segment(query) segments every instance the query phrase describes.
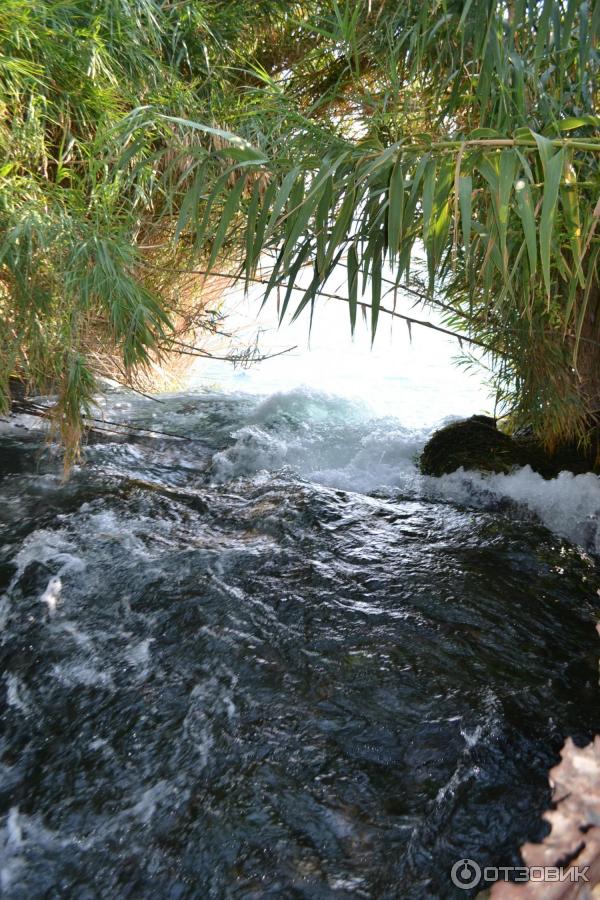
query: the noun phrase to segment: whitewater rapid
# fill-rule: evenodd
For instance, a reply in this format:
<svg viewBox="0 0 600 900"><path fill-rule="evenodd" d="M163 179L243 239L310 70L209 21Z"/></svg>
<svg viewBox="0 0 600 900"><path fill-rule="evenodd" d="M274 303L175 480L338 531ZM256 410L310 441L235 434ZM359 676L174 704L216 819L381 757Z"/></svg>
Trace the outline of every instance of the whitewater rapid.
<svg viewBox="0 0 600 900"><path fill-rule="evenodd" d="M160 406L131 394L117 392L99 400L98 417L111 421L178 435L193 442L164 441L157 456L189 470L201 466L215 485L245 477L287 469L310 482L347 491L443 501L473 509L488 509L509 503L513 516L533 516L553 533L588 551L600 554L600 478L592 473L575 475L567 471L547 480L527 466L505 475L461 470L438 478L421 475L418 468L418 458L428 438L438 428L460 418L450 415L430 425L407 426L395 416L378 414L366 401L351 399L305 385L262 396L232 391L227 393L209 391L163 396ZM0 422L0 435L40 429L40 421L28 415ZM141 454L136 444L120 444L118 454L140 459L139 477L146 477L147 453ZM111 443L101 452L110 466ZM215 439L226 443L226 447L210 451Z"/></svg>
<svg viewBox="0 0 600 900"><path fill-rule="evenodd" d="M589 551L600 552L600 478L592 473L575 475L565 471L551 479L545 479L529 467L518 468L509 474L494 474L462 470L437 478L420 475L417 460L426 441L435 429L456 420L455 416L446 417L432 426L408 427L393 416L377 416L366 402L354 401L308 387L301 387L255 399L243 425L231 433L231 445L213 455L211 470L216 483L288 467L308 481L349 491L441 500L473 508L489 508L503 501L511 501L515 515L530 513L554 533ZM249 399L243 394L239 402Z"/></svg>

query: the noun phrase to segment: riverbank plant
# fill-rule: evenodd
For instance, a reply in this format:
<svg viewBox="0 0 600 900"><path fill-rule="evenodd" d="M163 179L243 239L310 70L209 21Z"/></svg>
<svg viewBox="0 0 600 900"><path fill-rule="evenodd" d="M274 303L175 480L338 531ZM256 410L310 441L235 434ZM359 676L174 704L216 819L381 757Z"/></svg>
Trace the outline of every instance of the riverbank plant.
<svg viewBox="0 0 600 900"><path fill-rule="evenodd" d="M336 266L346 266L349 327L364 313L373 333L397 290L410 288L427 309L438 309L467 347L486 349L501 410L530 425L548 447L585 438L600 406L599 256L600 252L600 121L598 114L600 2L564 0L334 0L302 3L138 2L54 2L6 0L0 10L0 307L0 383L6 403L8 374L16 370L40 385L53 384L59 400L54 414L72 459L81 438L82 415L95 389L89 346L98 332L119 350L125 371L147 363L151 353L168 346L174 309L164 285L181 272L232 271L247 284L266 279L267 303L280 294L280 315L318 314L319 301ZM306 267L311 275L301 292L294 287ZM415 250L424 253L424 266L414 270Z"/></svg>

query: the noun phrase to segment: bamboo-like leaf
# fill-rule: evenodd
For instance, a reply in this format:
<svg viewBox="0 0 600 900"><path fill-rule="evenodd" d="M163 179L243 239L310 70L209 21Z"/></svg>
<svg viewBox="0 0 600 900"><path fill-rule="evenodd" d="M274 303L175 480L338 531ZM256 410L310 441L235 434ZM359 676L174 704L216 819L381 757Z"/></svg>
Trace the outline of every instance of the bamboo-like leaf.
<svg viewBox="0 0 600 900"><path fill-rule="evenodd" d="M501 153L500 158L498 185L498 229L500 241L500 245L503 261L505 278L508 278L508 266L507 235L510 200L513 188L517 166L517 156L512 150L506 150Z"/></svg>
<svg viewBox="0 0 600 900"><path fill-rule="evenodd" d="M596 3L593 6L590 29L590 39L593 46L596 46L600 39L600 4Z"/></svg>
<svg viewBox="0 0 600 900"><path fill-rule="evenodd" d="M292 315L291 322L295 322L309 303L314 304L314 302L321 279L315 267L313 277L300 302ZM311 327L312 325L312 311L311 313Z"/></svg>
<svg viewBox="0 0 600 900"><path fill-rule="evenodd" d="M577 279L571 278L569 282L567 300L563 320L563 337L565 336L568 330L573 312L575 308L575 302L577 298L579 283Z"/></svg>
<svg viewBox="0 0 600 900"><path fill-rule="evenodd" d="M374 250L371 283L371 340L374 340L376 333L381 303L382 283L382 246L380 241Z"/></svg>
<svg viewBox="0 0 600 900"><path fill-rule="evenodd" d="M317 267L320 273L324 273L326 248L329 235L328 234L329 217L333 200L333 180L330 175L326 180L323 191L318 203L315 221L315 226L317 246Z"/></svg>
<svg viewBox="0 0 600 900"><path fill-rule="evenodd" d="M459 177L459 194L460 210L464 248L466 253L469 254L471 234L472 210L472 177L468 175Z"/></svg>
<svg viewBox="0 0 600 900"><path fill-rule="evenodd" d="M582 411L597 386L586 370L584 389L564 356L565 341L587 339L598 285L600 116L596 110L600 0L438 0L398 3L351 0L298 4L264 0L264 16L251 16L251 6L188 0L183 18L162 0L113 0L103 3L3 0L0 4L0 145L0 404L11 368L68 388L58 413L77 421L81 390L67 372L80 349L110 340L105 349L130 366L169 346L166 314L184 271L216 264L231 243L234 260L243 251L246 290L266 249L277 253L265 294L281 287L285 316L298 304L293 282L313 264L299 307L311 306L341 252L348 255L348 295L351 329L360 311L376 328L385 264L392 259L396 284L408 275L414 243L424 238L430 279L438 276L444 303L493 349L494 370L516 411L548 438L579 437L587 427ZM358 292L367 280L374 295L371 314ZM153 98L156 104L130 111L133 97ZM310 55L289 51L298 38ZM559 172L561 147L569 165ZM551 290L547 310L539 299ZM350 103L351 119L339 115ZM180 117L162 114L168 106Z"/></svg>
<svg viewBox="0 0 600 900"><path fill-rule="evenodd" d="M600 128L600 116L588 115L584 115L575 117L571 116L561 120L557 124L559 131L564 132L572 131L581 127L588 127Z"/></svg>
<svg viewBox="0 0 600 900"><path fill-rule="evenodd" d="M404 204L404 171L402 161L402 157L399 155L391 175L389 191L388 226L388 246L393 259L396 255L399 245L402 231Z"/></svg>
<svg viewBox="0 0 600 900"><path fill-rule="evenodd" d="M250 278L254 275L253 260L253 251L255 236L256 222L260 197L260 184L257 180L253 186L251 198L248 210L246 229L245 256L245 292L248 293Z"/></svg>
<svg viewBox="0 0 600 900"><path fill-rule="evenodd" d="M429 230L430 236L426 246L429 266L429 291L433 291L436 272L443 270L442 260L446 247L446 242L452 219L451 202L451 193L454 181L455 166L451 157L447 157L440 165L436 185L431 225Z"/></svg>
<svg viewBox="0 0 600 900"><path fill-rule="evenodd" d="M204 182L204 170L201 165L197 170L192 186L187 192L181 204L177 224L175 229L174 240L179 240L182 232L193 215L199 204L201 192Z"/></svg>
<svg viewBox="0 0 600 900"><path fill-rule="evenodd" d="M325 269L329 268L335 251L344 237L347 235L356 207L356 194L354 185L350 185L347 189L337 218L335 223L330 241L326 252L324 264Z"/></svg>
<svg viewBox="0 0 600 900"><path fill-rule="evenodd" d="M412 249L416 238L416 228L415 215L419 199L421 195L421 185L426 168L431 158L431 153L427 152L419 158L416 164L409 193L405 203L403 216L404 230L404 238L402 242L398 263L398 281L404 275L408 277L410 266Z"/></svg>
<svg viewBox="0 0 600 900"><path fill-rule="evenodd" d="M283 263L284 251L282 248L278 254L270 275L261 303L261 310L265 306L272 291L279 282L281 268Z"/></svg>
<svg viewBox="0 0 600 900"><path fill-rule="evenodd" d="M285 249L285 258L286 264L290 258L296 243L302 235L306 229L309 221L316 213L319 203L321 195L325 190L326 182L322 180L319 191L310 190L298 208L295 215L290 220L290 226L286 240ZM328 266L325 262L325 268Z"/></svg>
<svg viewBox="0 0 600 900"><path fill-rule="evenodd" d="M227 186L229 177L234 169L229 167L217 180L213 189L206 202L202 220L196 231L195 240L195 246L198 250L203 247L206 241L206 235L213 206L215 202Z"/></svg>
<svg viewBox="0 0 600 900"><path fill-rule="evenodd" d="M514 184L517 166L517 158L515 153L511 150L504 150L500 156L499 179L499 196L498 209L499 221L505 230L507 226L509 210L510 198Z"/></svg>
<svg viewBox="0 0 600 900"><path fill-rule="evenodd" d="M241 164L264 164L268 162L267 157L259 150L249 145L243 146L229 146L219 151L219 155L233 160Z"/></svg>
<svg viewBox="0 0 600 900"><path fill-rule="evenodd" d="M458 32L460 33L464 25L470 10L473 0L466 0L458 25Z"/></svg>
<svg viewBox="0 0 600 900"><path fill-rule="evenodd" d="M301 196L299 191L295 193L296 187L293 188L290 197L290 213L286 223L285 261L289 261L296 243L306 229L311 218L313 218L315 223L314 231L318 230L319 211L321 207L321 200L328 191L331 178L346 157L345 151L332 163L326 161L311 183L305 197ZM326 270L332 257L327 258L327 253L318 267L319 271Z"/></svg>
<svg viewBox="0 0 600 900"><path fill-rule="evenodd" d="M418 202L419 192L424 173L431 159L431 152L428 152L418 159L411 185L411 189L406 206L405 213L408 213L411 218Z"/></svg>
<svg viewBox="0 0 600 900"><path fill-rule="evenodd" d="M289 243L290 249L294 246L294 241L290 241L290 236L296 229L296 225L304 207L303 203L304 199L305 187L304 174L300 174L292 184L287 204L287 211L284 222L284 227L286 235L286 243Z"/></svg>
<svg viewBox="0 0 600 900"><path fill-rule="evenodd" d="M574 263L573 280L579 283L582 288L586 285L582 264L581 229L581 221L579 205L579 193L575 174L572 166L568 166L567 184L560 189L560 196L564 217L565 227Z"/></svg>
<svg viewBox="0 0 600 900"><path fill-rule="evenodd" d="M356 181L365 181L384 165L390 163L395 154L400 150L401 144L396 143L389 146L375 157L375 159L369 160L362 166L357 169Z"/></svg>
<svg viewBox="0 0 600 900"><path fill-rule="evenodd" d="M541 214L539 239L540 243L540 255L547 296L550 298L551 288L551 249L554 223L560 186L564 165L565 154L563 148L547 159L544 165L544 189Z"/></svg>
<svg viewBox="0 0 600 900"><path fill-rule="evenodd" d="M543 51L548 41L550 18L552 10L554 4L554 0L544 0L543 6L539 18L537 26L537 35L535 47L535 57L537 62L541 61L544 57Z"/></svg>
<svg viewBox="0 0 600 900"><path fill-rule="evenodd" d="M580 0L568 0L566 12L564 17L561 47L563 54L567 49L572 38L572 34L571 33L576 13L580 5Z"/></svg>
<svg viewBox="0 0 600 900"><path fill-rule="evenodd" d="M586 64L589 53L589 27L588 29L590 7L588 2L584 1L581 5L580 9L579 32L579 64L584 82L586 79Z"/></svg>
<svg viewBox="0 0 600 900"><path fill-rule="evenodd" d="M352 336L355 330L357 313L358 280L359 272L359 264L355 244L352 244L349 249L348 254L347 266L349 309L351 329Z"/></svg>
<svg viewBox="0 0 600 900"><path fill-rule="evenodd" d="M256 268L260 255L266 244L264 237L267 221L271 207L277 188L275 181L271 181L267 187L263 198L262 205L257 221L255 232L251 266L253 270Z"/></svg>
<svg viewBox="0 0 600 900"><path fill-rule="evenodd" d="M424 174L423 183L422 205L423 213L423 237L425 244L428 241L432 218L435 187L436 163L434 159L430 159L427 163Z"/></svg>
<svg viewBox="0 0 600 900"><path fill-rule="evenodd" d="M264 241L266 244L272 234L278 219L284 208L288 200L291 190L297 179L301 168L297 166L288 172L283 181L274 201L269 221L264 234Z"/></svg>
<svg viewBox="0 0 600 900"><path fill-rule="evenodd" d="M521 150L517 148L516 151L517 156L526 176L526 177L531 185L535 184L536 182L530 163L525 154ZM531 136L531 132L527 128L528 136Z"/></svg>
<svg viewBox="0 0 600 900"><path fill-rule="evenodd" d="M453 200L454 208L453 214L454 220L454 227L452 251L453 267L455 268L458 245L458 238L460 214L459 215L460 201L460 181L462 162L466 146L463 141L458 151L455 165L454 178L454 196Z"/></svg>
<svg viewBox="0 0 600 900"><path fill-rule="evenodd" d="M528 251L530 274L534 276L537 268L537 242L535 216L533 203L529 186L521 179L516 186L517 210L522 224Z"/></svg>
<svg viewBox="0 0 600 900"><path fill-rule="evenodd" d="M582 331L585 320L593 283L594 279L590 277L587 282L583 295L577 323L576 334L573 352L573 367L577 367L578 354ZM600 245L595 248L591 255L590 264L590 270L593 272L597 271L598 262L600 254Z"/></svg>
<svg viewBox="0 0 600 900"><path fill-rule="evenodd" d="M372 262L373 258L373 238L367 242L367 243L363 250L361 260L362 284L361 293L364 294L369 282Z"/></svg>
<svg viewBox="0 0 600 900"><path fill-rule="evenodd" d="M264 159L264 154L240 136L229 131L210 126L193 120L175 116L163 114L159 114L158 119L182 126L187 129L199 131L209 135L218 137L230 143L231 147L249 153L254 153L255 157L255 161ZM133 110L132 116L140 110Z"/></svg>
<svg viewBox="0 0 600 900"><path fill-rule="evenodd" d="M279 314L279 322L282 323L286 313L292 293L295 288L296 279L303 265L309 254L311 247L310 241L306 241L303 247L302 247L288 273L286 273L287 283L287 287L283 302Z"/></svg>
<svg viewBox="0 0 600 900"><path fill-rule="evenodd" d="M545 173L548 162L554 152L553 142L548 138L535 132L531 131L531 133L535 140L542 164L543 169Z"/></svg>
<svg viewBox="0 0 600 900"><path fill-rule="evenodd" d="M207 266L208 271L212 268L225 239L227 233L239 206L241 195L245 185L245 177L240 177L231 191L228 196L215 237Z"/></svg>

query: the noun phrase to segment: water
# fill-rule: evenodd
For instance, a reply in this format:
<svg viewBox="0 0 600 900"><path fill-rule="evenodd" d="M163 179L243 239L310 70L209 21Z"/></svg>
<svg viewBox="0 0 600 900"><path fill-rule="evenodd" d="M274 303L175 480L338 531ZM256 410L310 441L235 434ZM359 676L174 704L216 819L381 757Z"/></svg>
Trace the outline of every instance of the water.
<svg viewBox="0 0 600 900"><path fill-rule="evenodd" d="M469 856L483 866L519 864L518 844L544 835L540 814L549 802L547 775L567 734L582 743L599 731L596 530L600 491L590 480L542 483L527 470L496 480L461 474L438 480L420 478L413 461L428 431L311 387L262 396L205 391L166 398L162 405L114 392L107 400L105 417L183 435L185 440L145 435L91 443L86 464L65 484L39 433L11 425L0 434L0 607L3 684L0 753L0 881L8 898L452 898L474 895L453 888L448 874L454 861Z"/></svg>

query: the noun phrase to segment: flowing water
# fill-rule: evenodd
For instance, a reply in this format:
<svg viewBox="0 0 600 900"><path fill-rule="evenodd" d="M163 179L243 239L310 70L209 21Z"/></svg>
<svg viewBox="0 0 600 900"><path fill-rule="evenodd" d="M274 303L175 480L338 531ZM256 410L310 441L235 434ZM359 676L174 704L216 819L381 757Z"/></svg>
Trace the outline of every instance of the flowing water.
<svg viewBox="0 0 600 900"><path fill-rule="evenodd" d="M425 435L347 400L309 389L264 396L202 392L168 398L161 404L114 392L103 409L106 419L171 433L99 440L87 448L87 463L63 484L59 464L26 420L5 426L0 438L2 733L0 745L0 876L3 895L12 898L451 898L471 895L452 886L449 869L462 856L486 865L519 864L518 844L544 835L540 814L549 802L547 775L567 734L583 742L599 731L596 536L600 492L589 476L543 482L527 470L503 479L458 475L439 480L420 478L413 462ZM585 545L590 555L566 542L564 535Z"/></svg>

